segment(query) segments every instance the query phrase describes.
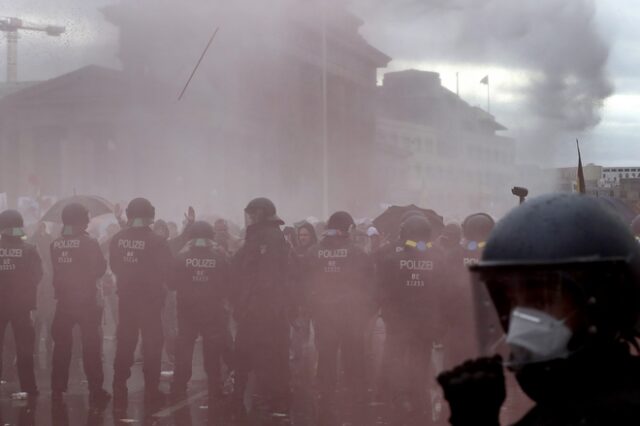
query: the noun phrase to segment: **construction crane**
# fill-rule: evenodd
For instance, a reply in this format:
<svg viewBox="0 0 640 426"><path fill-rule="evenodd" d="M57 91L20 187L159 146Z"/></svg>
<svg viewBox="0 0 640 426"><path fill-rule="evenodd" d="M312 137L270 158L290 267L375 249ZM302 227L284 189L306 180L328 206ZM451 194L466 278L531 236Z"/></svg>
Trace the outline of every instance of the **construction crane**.
<svg viewBox="0 0 640 426"><path fill-rule="evenodd" d="M16 82L17 78L18 66L17 62L18 58L18 31L32 31L43 32L50 36L59 36L66 31L65 27L52 25L41 25L28 22L18 18L10 17L0 17L0 31L5 32L7 40L7 69L6 82Z"/></svg>

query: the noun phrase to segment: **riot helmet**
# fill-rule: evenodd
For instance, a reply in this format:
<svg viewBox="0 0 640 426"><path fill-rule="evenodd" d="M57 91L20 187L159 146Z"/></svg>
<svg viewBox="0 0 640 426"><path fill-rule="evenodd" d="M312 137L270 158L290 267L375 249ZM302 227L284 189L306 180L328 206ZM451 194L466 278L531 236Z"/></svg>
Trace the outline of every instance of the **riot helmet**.
<svg viewBox="0 0 640 426"><path fill-rule="evenodd" d="M624 223L593 197L573 194L554 194L536 198L514 209L497 224L488 240L480 264L472 267L480 344L485 354L489 354L506 341L509 354L509 364L527 394L538 401L545 393L535 390L545 377L554 378L559 374L546 374L580 353L615 342L632 342L637 334L640 260L640 248Z"/></svg>
<svg viewBox="0 0 640 426"><path fill-rule="evenodd" d="M426 218L426 216L424 212L420 210L416 209L412 209L407 211L401 216L400 221L401 225L403 223L408 219L415 216L419 217Z"/></svg>
<svg viewBox="0 0 640 426"><path fill-rule="evenodd" d="M77 203L70 203L63 208L61 216L63 225L62 235L71 235L77 232L85 231L90 221L89 212L87 208L81 204Z"/></svg>
<svg viewBox="0 0 640 426"><path fill-rule="evenodd" d="M468 245L468 249L472 250L483 247L495 225L493 218L489 215L485 213L476 213L467 217L462 224L463 235Z"/></svg>
<svg viewBox="0 0 640 426"><path fill-rule="evenodd" d="M332 214L329 219L327 223L327 230L324 234L331 235L348 236L350 232L355 226L355 222L352 216L347 212L343 211L339 211Z"/></svg>
<svg viewBox="0 0 640 426"><path fill-rule="evenodd" d="M153 223L155 216L155 208L150 202L150 201L144 198L134 198L128 205L126 209L126 214L129 225L135 227L148 226Z"/></svg>
<svg viewBox="0 0 640 426"><path fill-rule="evenodd" d="M276 206L270 199L262 197L252 199L245 208L245 225L248 226L268 221L275 221L283 223L281 219L277 215Z"/></svg>
<svg viewBox="0 0 640 426"><path fill-rule="evenodd" d="M22 215L16 210L4 210L0 215L0 232L1 236L21 238L26 235L24 229L24 223Z"/></svg>
<svg viewBox="0 0 640 426"><path fill-rule="evenodd" d="M188 231L188 235L193 244L197 247L207 247L213 245L214 240L216 236L216 233L213 226L209 222L205 221L196 221L189 227Z"/></svg>
<svg viewBox="0 0 640 426"><path fill-rule="evenodd" d="M431 246L430 240L432 235L432 229L428 220L423 216L411 216L402 223L400 231L400 238L404 245L411 248L416 248L422 251Z"/></svg>

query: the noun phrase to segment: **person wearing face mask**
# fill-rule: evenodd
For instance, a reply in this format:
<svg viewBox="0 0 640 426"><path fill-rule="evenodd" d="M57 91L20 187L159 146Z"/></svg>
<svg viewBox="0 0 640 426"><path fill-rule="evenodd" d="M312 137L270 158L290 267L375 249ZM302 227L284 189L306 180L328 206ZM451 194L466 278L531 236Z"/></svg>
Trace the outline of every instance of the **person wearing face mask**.
<svg viewBox="0 0 640 426"><path fill-rule="evenodd" d="M101 325L103 309L103 303L97 289L97 282L106 272L106 261L97 241L89 236L86 231L89 221L89 213L85 207L74 202L64 207L62 214L63 229L62 235L51 243L50 252L53 268L53 285L57 302L52 327L52 334L54 345L51 380L52 400L59 403L67 390L73 343L72 330L77 323L81 333L83 353L83 364L89 387L89 398L91 405L102 405L112 397L103 389L104 376L102 362Z"/></svg>
<svg viewBox="0 0 640 426"><path fill-rule="evenodd" d="M234 308L234 317L237 323L235 364L236 368L236 378L233 401L234 412L240 416L244 414L244 399L249 373L254 372L260 392L259 396L266 412L278 416L286 416L289 411L290 396L289 379L289 328L288 313L295 303L290 286L290 245L286 242L281 227L285 224L277 215L276 208L272 201L266 198L258 198L250 201L245 209L246 233L244 244L232 259L232 304Z"/></svg>
<svg viewBox="0 0 640 426"><path fill-rule="evenodd" d="M487 242L481 261L472 268L473 286L478 297L477 310L493 311L493 320L489 314L479 315L478 340L481 351L486 357L470 361L438 377L451 409L450 423L457 426L474 425L498 425L500 409L505 399L505 381L502 356L488 356L501 350L506 356L504 364L513 374L522 389L536 404L516 425L610 425L635 424L640 415L640 359L629 350L637 346L640 286L640 248L627 227L595 198L583 195L559 194L544 196L531 200L515 209L499 222Z"/></svg>

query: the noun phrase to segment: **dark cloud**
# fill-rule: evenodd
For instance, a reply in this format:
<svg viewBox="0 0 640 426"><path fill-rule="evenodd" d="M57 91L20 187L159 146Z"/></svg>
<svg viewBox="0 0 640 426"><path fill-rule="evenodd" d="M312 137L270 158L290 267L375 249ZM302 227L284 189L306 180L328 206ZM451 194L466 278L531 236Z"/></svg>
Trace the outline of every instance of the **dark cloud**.
<svg viewBox="0 0 640 426"><path fill-rule="evenodd" d="M608 76L607 67L610 51L610 41L599 31L595 2L591 0L451 0L400 0L392 1L354 0L354 8L365 17L367 37L396 59L437 63L490 64L501 67L528 70L531 79L521 94L525 96L524 109L520 112L529 115L526 127L518 136L535 145L541 145L541 141L552 141L590 130L600 122L603 101L613 93L613 86ZM545 150L551 148L551 144L542 144Z"/></svg>

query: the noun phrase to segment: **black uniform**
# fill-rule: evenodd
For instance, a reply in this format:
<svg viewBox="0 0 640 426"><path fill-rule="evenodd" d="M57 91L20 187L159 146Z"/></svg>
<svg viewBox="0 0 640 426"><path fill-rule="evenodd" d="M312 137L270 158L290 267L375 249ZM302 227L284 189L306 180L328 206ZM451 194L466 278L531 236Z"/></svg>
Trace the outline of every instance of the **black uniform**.
<svg viewBox="0 0 640 426"><path fill-rule="evenodd" d="M387 379L394 396L405 395L417 396L424 400L429 368L433 344L442 342L444 331L442 302L445 289L443 280L444 266L440 249L424 245L423 251L406 245L401 251L389 253L379 261L378 268L382 313L386 328L385 354L386 362L384 375Z"/></svg>
<svg viewBox="0 0 640 426"><path fill-rule="evenodd" d="M102 337L101 324L103 308L97 297L97 282L106 272L106 261L97 241L89 236L85 231L74 235L66 235L54 240L50 247L53 270L53 283L57 304L52 326L52 335L54 343L51 392L65 392L67 388L73 343L73 326L78 325L81 331L83 354L83 365L89 386L90 392L101 392L104 378L102 363Z"/></svg>
<svg viewBox="0 0 640 426"><path fill-rule="evenodd" d="M223 351L228 344L228 315L223 304L229 296L229 261L224 251L208 241L204 246L198 246L193 239L178 255L172 271L171 289L177 292L177 307L178 329L176 353L176 363L173 387L173 392L185 392L192 373L192 361L195 343L198 336L202 335L204 365L209 381L210 395L220 393L221 389L220 359Z"/></svg>
<svg viewBox="0 0 640 426"><path fill-rule="evenodd" d="M18 375L22 391L30 393L37 393L37 388L34 371L34 355L35 333L30 314L36 307L37 286L41 279L43 274L41 259L35 246L26 243L19 238L4 236L0 240L0 346L4 340L4 334L7 326L11 324L14 336L17 355L17 363ZM0 359L0 376L2 363Z"/></svg>
<svg viewBox="0 0 640 426"><path fill-rule="evenodd" d="M483 243L469 242L464 245L443 248L443 252L446 271L446 294L441 303L449 308L442 315L447 324L446 331L444 338L445 362L446 368L451 368L469 358L476 351L476 343L474 323L474 312L472 300L472 289L468 267L478 263L482 253Z"/></svg>
<svg viewBox="0 0 640 426"><path fill-rule="evenodd" d="M114 236L110 244L110 267L116 277L119 300L119 318L117 336L117 348L114 366L114 391L126 389L126 382L130 375L139 333L142 334L144 365L143 370L146 390L157 390L159 384L161 368L161 357L163 342L163 333L161 315L166 293L166 277L172 261L172 257L167 242L161 237L157 235L147 226L126 228Z"/></svg>
<svg viewBox="0 0 640 426"><path fill-rule="evenodd" d="M307 282L307 299L316 335L316 344L319 354L317 376L321 393L330 399L336 388L338 371L337 358L339 349L342 357L347 384L351 391L357 394L364 390L365 381L364 330L367 321L375 311L375 287L373 279L373 263L370 257L346 236L325 236L322 241L310 249L305 258L305 271Z"/></svg>
<svg viewBox="0 0 640 426"><path fill-rule="evenodd" d="M244 245L233 258L234 280L233 296L234 314L238 324L236 339L236 398L241 398L244 393L249 372L253 371L257 377L258 385L266 398L277 404L286 404L289 396L289 324L287 318L287 311L294 303L288 280L288 274L290 258L290 248L280 228L283 222L276 217L248 226Z"/></svg>

